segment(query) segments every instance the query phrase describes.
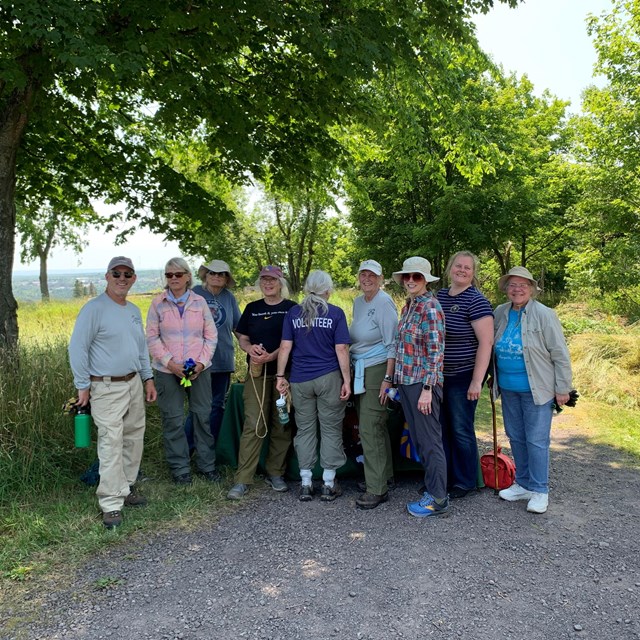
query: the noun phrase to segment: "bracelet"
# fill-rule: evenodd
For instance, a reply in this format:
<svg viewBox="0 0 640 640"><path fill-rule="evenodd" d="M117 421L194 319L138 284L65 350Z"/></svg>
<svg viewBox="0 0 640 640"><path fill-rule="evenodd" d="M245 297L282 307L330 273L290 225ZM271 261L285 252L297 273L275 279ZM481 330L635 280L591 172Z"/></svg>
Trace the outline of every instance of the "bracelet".
<svg viewBox="0 0 640 640"><path fill-rule="evenodd" d="M152 376L148 378L143 380L143 383L145 383L149 381L153 381L154 379L154 377Z"/></svg>
<svg viewBox="0 0 640 640"><path fill-rule="evenodd" d="M276 377L279 378L284 378L285 376L285 374L276 374Z"/></svg>
<svg viewBox="0 0 640 640"><path fill-rule="evenodd" d="M393 381L393 380L392 376L388 375L385 375L383 379L385 382L389 382L392 383Z"/></svg>

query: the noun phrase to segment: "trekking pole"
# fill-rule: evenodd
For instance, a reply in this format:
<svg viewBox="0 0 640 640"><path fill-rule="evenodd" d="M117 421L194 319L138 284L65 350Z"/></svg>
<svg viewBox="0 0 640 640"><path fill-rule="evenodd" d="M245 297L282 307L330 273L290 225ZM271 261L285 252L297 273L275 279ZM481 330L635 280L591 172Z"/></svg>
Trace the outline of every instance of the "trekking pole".
<svg viewBox="0 0 640 640"><path fill-rule="evenodd" d="M494 494L498 494L499 490L498 485L498 454L497 431L497 421L495 400L493 393L493 389L489 389L490 393L489 392L490 397L492 412L493 443L494 467Z"/></svg>

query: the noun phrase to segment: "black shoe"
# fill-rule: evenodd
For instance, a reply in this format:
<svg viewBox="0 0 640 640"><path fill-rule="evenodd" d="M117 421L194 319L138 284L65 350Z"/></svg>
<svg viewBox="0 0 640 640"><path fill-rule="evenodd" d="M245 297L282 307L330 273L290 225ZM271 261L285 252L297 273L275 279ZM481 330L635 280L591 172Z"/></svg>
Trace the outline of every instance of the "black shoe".
<svg viewBox="0 0 640 640"><path fill-rule="evenodd" d="M393 477L387 480L387 490L392 491L396 489L397 485ZM368 491L367 490L366 481L360 481L357 485L358 490L364 493Z"/></svg>
<svg viewBox="0 0 640 640"><path fill-rule="evenodd" d="M210 482L219 482L221 479L221 474L216 470L205 472L199 472L202 478Z"/></svg>
<svg viewBox="0 0 640 640"><path fill-rule="evenodd" d="M323 501L333 501L342 494L342 490L336 479L332 488L326 484L322 484L321 491L320 499Z"/></svg>
<svg viewBox="0 0 640 640"><path fill-rule="evenodd" d="M372 509L383 503L388 501L388 492L386 492L382 495L377 495L365 492L356 499L356 504L359 508L366 509Z"/></svg>
<svg viewBox="0 0 640 640"><path fill-rule="evenodd" d="M301 485L299 496L299 501L309 501L313 500L314 490L313 485Z"/></svg>
<svg viewBox="0 0 640 640"><path fill-rule="evenodd" d="M453 500L454 499L458 499L463 498L473 490L469 489L466 489L459 487L453 487L449 493L449 498Z"/></svg>
<svg viewBox="0 0 640 640"><path fill-rule="evenodd" d="M174 476L173 480L175 484L180 485L191 485L192 483L192 477L190 473L186 473L180 475Z"/></svg>

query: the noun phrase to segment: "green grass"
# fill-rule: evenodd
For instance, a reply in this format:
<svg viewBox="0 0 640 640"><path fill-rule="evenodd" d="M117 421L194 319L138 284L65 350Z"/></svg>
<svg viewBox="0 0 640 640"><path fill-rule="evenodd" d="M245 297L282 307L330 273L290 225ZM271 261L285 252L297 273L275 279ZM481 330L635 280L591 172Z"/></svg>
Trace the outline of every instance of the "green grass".
<svg viewBox="0 0 640 640"><path fill-rule="evenodd" d="M61 406L74 392L66 349L75 318L84 300L43 304L21 304L19 311L21 341L18 356L0 366L0 539L0 590L19 598L21 588L42 584L51 575L60 580L78 564L108 545L117 545L134 536L145 537L162 529L188 528L211 522L212 516L239 507L224 500L232 479L230 469L221 485L212 485L197 479L191 487L175 488L165 464L158 407L149 407L142 469L148 480L142 483L142 490L149 499L148 508L125 510L125 527L110 532L101 527L94 487L84 486L78 478L96 458L94 431L92 448L80 450L74 448L72 419L62 414ZM574 412L584 436L592 443L609 446L640 459L640 423L639 416L640 334L638 327L629 327L613 315L584 312L581 307L562 305L557 310L569 333L577 387L583 396ZM478 408L477 425L481 441L491 443L491 409L485 392ZM349 319L356 290L336 291L330 301L344 309ZM151 300L150 295L131 298L141 307L144 318ZM238 379L245 376L244 354L237 349ZM241 309L257 293L240 296ZM498 409L499 441L506 443ZM109 576L103 576L103 588L113 588Z"/></svg>

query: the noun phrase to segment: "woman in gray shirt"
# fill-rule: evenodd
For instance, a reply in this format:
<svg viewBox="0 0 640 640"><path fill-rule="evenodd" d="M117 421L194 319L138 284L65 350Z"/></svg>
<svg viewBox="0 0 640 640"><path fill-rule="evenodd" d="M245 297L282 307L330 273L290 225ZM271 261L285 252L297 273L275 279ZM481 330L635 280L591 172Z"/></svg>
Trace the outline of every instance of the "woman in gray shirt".
<svg viewBox="0 0 640 640"><path fill-rule="evenodd" d="M364 456L365 485L361 488L364 492L356 501L358 508L371 509L388 500L388 483L393 481L392 452L387 424L388 418L386 410L387 395L386 390L391 386L392 378L387 374L389 348L393 346L398 319L397 309L391 297L380 289L383 279L381 265L374 260L365 260L359 267L359 284L363 294L354 300L353 318L350 328L351 345L350 354L355 371L354 380L354 392L358 414L360 435ZM390 367L394 367L392 355Z"/></svg>

